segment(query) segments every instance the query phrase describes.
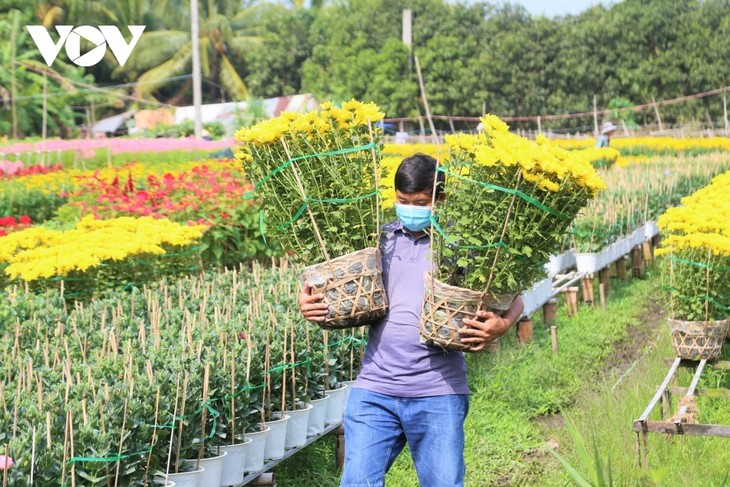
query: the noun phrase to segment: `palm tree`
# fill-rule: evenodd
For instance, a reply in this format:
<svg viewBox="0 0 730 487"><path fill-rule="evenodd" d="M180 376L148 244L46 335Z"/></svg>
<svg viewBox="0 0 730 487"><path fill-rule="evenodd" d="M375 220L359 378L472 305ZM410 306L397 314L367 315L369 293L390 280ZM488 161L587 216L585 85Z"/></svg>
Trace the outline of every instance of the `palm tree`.
<svg viewBox="0 0 730 487"><path fill-rule="evenodd" d="M48 29L58 24L67 23L72 24L81 19L84 19L84 24L93 23L94 20L107 20L113 23L116 22L116 18L110 8L106 6L103 2L94 0L35 0L35 16L41 21L42 25Z"/></svg>
<svg viewBox="0 0 730 487"><path fill-rule="evenodd" d="M217 86L222 86L230 97L236 100L245 100L248 96L248 89L233 65L243 62L247 49L262 40L259 18L264 8L269 8L268 4L257 4L238 10L236 2L223 0L208 0L203 2L200 11L200 48L202 76L211 82L211 94L215 93ZM145 32L124 68L127 73L140 73L134 95L141 98L153 98L153 93L165 85L169 78L191 72L192 46L189 29L190 24L189 0L167 0L156 3L156 7L171 14L164 17L156 17L166 24L165 28ZM183 86L182 90L187 90L187 86Z"/></svg>

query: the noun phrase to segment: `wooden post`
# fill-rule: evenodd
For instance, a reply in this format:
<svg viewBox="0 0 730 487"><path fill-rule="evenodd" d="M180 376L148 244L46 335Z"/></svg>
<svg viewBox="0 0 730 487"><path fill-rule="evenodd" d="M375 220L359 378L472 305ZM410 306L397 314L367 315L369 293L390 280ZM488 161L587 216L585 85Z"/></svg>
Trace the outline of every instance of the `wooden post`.
<svg viewBox="0 0 730 487"><path fill-rule="evenodd" d="M623 256L616 261L616 274L619 280L627 281L626 262L626 256Z"/></svg>
<svg viewBox="0 0 730 487"><path fill-rule="evenodd" d="M655 113L657 120L659 128L659 131L662 132L664 131L658 107L654 96L652 96L652 100L654 107Z"/></svg>
<svg viewBox="0 0 730 487"><path fill-rule="evenodd" d="M555 356L558 352L558 345L557 330L557 326L551 324L550 328L552 347L552 352Z"/></svg>
<svg viewBox="0 0 730 487"><path fill-rule="evenodd" d="M607 266L599 271L599 282L603 287L604 292L607 296L610 290L610 278L609 280L610 272L610 267Z"/></svg>
<svg viewBox="0 0 730 487"><path fill-rule="evenodd" d="M551 298L542 306L543 314L543 319L546 324L551 325L556 322L557 312L557 298Z"/></svg>
<svg viewBox="0 0 730 487"><path fill-rule="evenodd" d="M577 294L579 289L576 285L576 287L569 287L565 289L566 302L567 306L567 312L568 316L572 316L577 315L578 311L578 303Z"/></svg>
<svg viewBox="0 0 730 487"><path fill-rule="evenodd" d="M429 107L426 93L425 88L425 84L421 73L420 64L417 56L414 56L415 67L416 67L419 83L421 93L424 107L431 132L432 140L434 145L439 145L439 141L430 111Z"/></svg>
<svg viewBox="0 0 730 487"><path fill-rule="evenodd" d="M276 482L274 473L267 472L262 474L252 481L249 485L253 486L262 487L276 487Z"/></svg>
<svg viewBox="0 0 730 487"><path fill-rule="evenodd" d="M648 240L642 243L643 253L644 267L647 267L653 260L653 248L651 243L652 242Z"/></svg>
<svg viewBox="0 0 730 487"><path fill-rule="evenodd" d="M632 273L633 277L642 277L644 270L642 260L642 250L638 245L632 248L631 254L632 268Z"/></svg>
<svg viewBox="0 0 730 487"><path fill-rule="evenodd" d="M581 283L583 299L584 302L592 307L596 306L595 305L593 286L593 279L591 275L587 275L581 279Z"/></svg>
<svg viewBox="0 0 730 487"><path fill-rule="evenodd" d="M661 240L661 234L656 234L652 239L652 244L654 248L656 248L660 246Z"/></svg>
<svg viewBox="0 0 730 487"><path fill-rule="evenodd" d="M345 436L344 427L341 425L334 430L333 433L335 437L335 457L336 465L338 469L342 469L344 465L345 459Z"/></svg>
<svg viewBox="0 0 730 487"><path fill-rule="evenodd" d="M533 320L529 317L525 317L520 319L517 325L517 329L518 341L521 343L525 343L531 341L533 337L533 333L534 329Z"/></svg>
<svg viewBox="0 0 730 487"><path fill-rule="evenodd" d="M601 304L601 308L604 312L606 309L606 285L602 281L599 285L600 300Z"/></svg>

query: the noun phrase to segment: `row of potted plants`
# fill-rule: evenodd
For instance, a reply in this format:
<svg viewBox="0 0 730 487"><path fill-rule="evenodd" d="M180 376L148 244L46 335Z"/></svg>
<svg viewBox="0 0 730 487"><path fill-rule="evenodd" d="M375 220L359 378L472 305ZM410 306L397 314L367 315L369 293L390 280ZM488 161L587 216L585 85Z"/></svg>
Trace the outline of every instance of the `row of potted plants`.
<svg viewBox="0 0 730 487"><path fill-rule="evenodd" d="M591 273L609 264L626 253L626 249L657 233L656 218L667 209L677 205L681 198L706 185L712 177L730 168L730 161L716 154L693 158L679 158L650 165L639 165L613 169L601 173L606 179L608 188L593 200L575 221L571 235L564 241L564 251L551 257L547 267L548 273L554 275L575 265L577 256L581 254L579 271Z"/></svg>
<svg viewBox="0 0 730 487"><path fill-rule="evenodd" d="M255 263L252 268L160 282L142 289L133 288L128 292L110 291L95 299L70 309L58 291L39 295L11 288L0 304L0 321L7 324L0 339L0 353L4 358L0 373L0 447L6 446L16 465L6 473L10 485L26 485L32 475L34 485L109 485L151 485L154 479L194 467L188 461L218 456L220 448L245 442L278 417L304 427L304 439L322 432L323 422L339 422L345 398L329 401L333 404L310 423L310 415L293 422L288 411L310 410L308 404L332 394L357 373L363 349L363 330L327 331L305 323L297 311L297 272L284 262L267 269ZM242 468L239 455L237 475L260 468L264 459L282 456L284 449L302 445L302 435L297 439L272 440L265 454L250 453L257 465Z"/></svg>

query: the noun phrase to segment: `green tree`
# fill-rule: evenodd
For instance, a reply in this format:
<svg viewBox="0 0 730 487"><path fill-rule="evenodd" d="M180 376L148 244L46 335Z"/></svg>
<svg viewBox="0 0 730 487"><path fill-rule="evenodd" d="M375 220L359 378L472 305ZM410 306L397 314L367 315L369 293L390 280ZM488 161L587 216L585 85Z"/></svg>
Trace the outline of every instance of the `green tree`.
<svg viewBox="0 0 730 487"><path fill-rule="evenodd" d="M0 20L0 36L11 41L0 45L0 96L3 102L0 111L0 134L20 136L41 133L43 117L43 86L46 82L47 98L47 135L70 135L76 125L75 116L72 106L87 103L91 98L100 103L107 98L79 89L75 82L92 83L93 77L85 76L82 68L72 67L60 60L53 63L56 69L50 68L42 61L35 45L23 25L32 22L28 14L24 17L19 10L9 10Z"/></svg>
<svg viewBox="0 0 730 487"><path fill-rule="evenodd" d="M261 20L261 26L264 32L263 41L251 47L246 56L248 71L245 81L250 90L258 97L272 97L302 93L302 84L301 65L311 56L312 47L309 37L309 30L314 14L311 9L289 9L282 6L274 6L263 13Z"/></svg>
<svg viewBox="0 0 730 487"><path fill-rule="evenodd" d="M258 4L239 10L235 3L223 0L200 1L200 49L202 76L209 81L208 98L217 98L218 89L222 86L228 96L235 100L245 100L248 96L248 89L239 72L244 64L248 50L262 40L259 22L262 11L269 7L265 4ZM150 98L167 84L169 78L191 72L192 60L192 44L190 33L189 1L170 1L165 10L177 13L164 20L161 30L153 30L144 34L124 68L127 75L138 80L134 93L137 97ZM184 84L177 94L182 97L190 84Z"/></svg>

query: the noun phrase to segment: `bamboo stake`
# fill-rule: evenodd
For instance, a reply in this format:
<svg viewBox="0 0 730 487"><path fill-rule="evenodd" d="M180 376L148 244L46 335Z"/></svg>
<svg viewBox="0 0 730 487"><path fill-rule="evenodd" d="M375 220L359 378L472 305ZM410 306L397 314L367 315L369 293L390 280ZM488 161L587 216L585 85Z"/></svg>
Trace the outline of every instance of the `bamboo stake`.
<svg viewBox="0 0 730 487"><path fill-rule="evenodd" d="M32 432L32 442L31 461L30 482L31 487L34 482L35 454L36 456L36 429L34 425ZM6 450L6 462L8 455Z"/></svg>
<svg viewBox="0 0 730 487"><path fill-rule="evenodd" d="M70 447L70 451L71 459L73 459L75 455L74 444L73 414L73 412L69 410L69 431ZM75 462L71 462L71 483L72 487L76 487L75 470Z"/></svg>
<svg viewBox="0 0 730 487"><path fill-rule="evenodd" d="M271 389L270 366L270 327L267 327L266 339L265 354L265 389L266 395L265 406L267 407L262 407L262 422L261 420L262 428L266 417L271 417ZM265 411L268 407L268 415L265 415Z"/></svg>
<svg viewBox="0 0 730 487"><path fill-rule="evenodd" d="M51 414L49 410L46 414L46 447L49 451L50 450L52 446L51 425Z"/></svg>
<svg viewBox="0 0 730 487"><path fill-rule="evenodd" d="M295 355L295 348L294 344L295 342L294 325L291 321L290 328L291 337L290 342L290 358L292 366L291 378L292 382L292 410L296 409L296 403L297 398L296 391L296 368L295 366L297 362Z"/></svg>
<svg viewBox="0 0 730 487"><path fill-rule="evenodd" d="M286 361L287 355L287 335L286 324L283 331L283 353L282 357L283 361L282 382L282 393L281 402L282 420L286 409L286 387L287 379L286 381L287 365ZM273 312L273 309L271 309L271 305L269 305L271 312ZM273 313L271 316L273 320Z"/></svg>
<svg viewBox="0 0 730 487"><path fill-rule="evenodd" d="M200 443L198 454L198 460L196 463L196 469L199 468L200 461L203 457L205 448L206 431L207 409L209 382L209 362L207 362L205 366L204 372L203 395L203 405L201 417L201 429L202 437Z"/></svg>
<svg viewBox="0 0 730 487"><path fill-rule="evenodd" d="M479 300L478 309L480 309L482 301L489 290L494 276L494 271L496 267L501 247L497 245L497 248L490 272L486 288L482 293ZM500 241L503 241L505 234L506 236L507 226L511 216L512 209L517 195L514 193L510 203L500 237ZM521 173L518 173L518 177L514 188L518 188L521 180Z"/></svg>
<svg viewBox="0 0 730 487"><path fill-rule="evenodd" d="M153 431L150 448L154 448L157 442L157 430L159 418L160 387L158 385L157 390L155 404L155 410L153 427ZM152 454L151 451L148 455L148 459L147 464L145 471L145 484L148 480L149 471L151 466Z"/></svg>
<svg viewBox="0 0 730 487"><path fill-rule="evenodd" d="M230 361L231 373L231 393L230 391L231 399L231 424L230 428L231 440L231 445L235 445L235 427L236 421L235 398L236 393L235 388L235 377L236 371L235 364L236 362L235 357Z"/></svg>
<svg viewBox="0 0 730 487"><path fill-rule="evenodd" d="M178 407L179 391L180 379L179 374L176 379L176 391L174 407L172 422L171 435L169 447L165 480L167 481L169 477L170 465L172 454L174 439L174 432L175 434L174 424L177 417ZM176 471L177 473L177 466ZM178 442L179 445L179 439Z"/></svg>
<svg viewBox="0 0 730 487"><path fill-rule="evenodd" d="M189 377L189 372L185 371L183 386L183 392L181 408L181 416L178 429L178 442L176 454L175 473L179 473L179 458L181 446L181 442L183 426L183 418L185 414L185 409L187 394L187 389Z"/></svg>
<svg viewBox="0 0 730 487"><path fill-rule="evenodd" d="M126 423L128 411L128 398L125 398L124 405L123 416L120 435L120 439L118 452L118 456L121 457L122 452L123 448L123 443L125 435ZM118 487L119 473L120 475L121 460L119 457L116 462L116 469L114 481L114 487ZM131 392L130 395L131 398Z"/></svg>
<svg viewBox="0 0 730 487"><path fill-rule="evenodd" d="M290 166L293 172L298 189L302 198L303 203L307 205L306 209L311 221L317 239L327 263L333 275L334 275L334 270L330 262L331 259L325 245L324 240L321 234L315 218L307 202L307 195L296 168L295 164L292 162ZM291 161L292 157L284 138L281 138L281 142L287 156Z"/></svg>

